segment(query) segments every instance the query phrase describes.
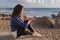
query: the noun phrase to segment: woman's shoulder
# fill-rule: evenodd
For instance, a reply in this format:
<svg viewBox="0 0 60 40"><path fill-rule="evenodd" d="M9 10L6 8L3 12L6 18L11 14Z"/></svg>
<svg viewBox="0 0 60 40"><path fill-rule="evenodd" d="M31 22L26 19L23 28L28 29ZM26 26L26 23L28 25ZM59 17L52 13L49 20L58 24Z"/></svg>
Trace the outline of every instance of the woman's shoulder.
<svg viewBox="0 0 60 40"><path fill-rule="evenodd" d="M16 17L20 18L20 17L16 15L17 16L11 17L14 18L18 18Z"/></svg>
<svg viewBox="0 0 60 40"><path fill-rule="evenodd" d="M15 16L10 19L14 20L19 19L20 21L20 16Z"/></svg>

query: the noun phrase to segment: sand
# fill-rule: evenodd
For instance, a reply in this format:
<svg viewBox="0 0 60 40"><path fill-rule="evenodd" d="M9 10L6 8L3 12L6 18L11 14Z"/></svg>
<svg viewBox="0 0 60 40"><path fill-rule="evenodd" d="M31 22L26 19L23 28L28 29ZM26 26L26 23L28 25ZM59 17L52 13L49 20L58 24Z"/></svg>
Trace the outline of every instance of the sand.
<svg viewBox="0 0 60 40"><path fill-rule="evenodd" d="M31 24L35 31L39 33L42 34L42 37L33 37L33 36L28 36L26 35L25 37L24 36L17 39L14 39L10 33L11 33L11 29L10 29L10 20L0 20L0 40L60 40L60 27L57 27L60 26L59 24L58 26L55 26L53 28L50 28L50 26L49 25L51 24L49 22L46 22L46 20L45 21L46 23L44 23L43 21L42 22L39 22L40 20L36 20L36 22L34 22L33 24ZM44 24L43 23L44 23ZM48 24L49 23L49 24ZM43 25L43 26L42 26Z"/></svg>

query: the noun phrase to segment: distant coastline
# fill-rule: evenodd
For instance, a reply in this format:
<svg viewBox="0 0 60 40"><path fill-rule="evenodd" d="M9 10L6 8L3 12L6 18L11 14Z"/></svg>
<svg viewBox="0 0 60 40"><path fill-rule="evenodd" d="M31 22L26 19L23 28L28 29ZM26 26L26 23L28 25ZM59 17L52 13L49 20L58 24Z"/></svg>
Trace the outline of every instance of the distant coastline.
<svg viewBox="0 0 60 40"><path fill-rule="evenodd" d="M51 16L49 15L53 14L57 15L58 13L59 11L60 13L60 8L24 8L24 12L25 14L24 15L31 16ZM0 14L11 14L14 8L0 8ZM32 12L32 15L31 14Z"/></svg>
<svg viewBox="0 0 60 40"><path fill-rule="evenodd" d="M52 11L50 10L60 11L60 8L24 8L25 10L23 11L28 11L33 10L36 11L45 10L49 11L47 10ZM13 10L15 8L0 8L0 10Z"/></svg>

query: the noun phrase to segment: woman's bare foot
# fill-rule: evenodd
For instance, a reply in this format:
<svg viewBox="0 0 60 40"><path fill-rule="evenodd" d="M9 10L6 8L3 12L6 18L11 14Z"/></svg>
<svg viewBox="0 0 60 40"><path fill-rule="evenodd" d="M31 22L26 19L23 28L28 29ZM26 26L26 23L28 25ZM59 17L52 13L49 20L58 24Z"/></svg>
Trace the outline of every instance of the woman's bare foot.
<svg viewBox="0 0 60 40"><path fill-rule="evenodd" d="M34 31L33 36L42 37L42 35L36 32L35 33Z"/></svg>

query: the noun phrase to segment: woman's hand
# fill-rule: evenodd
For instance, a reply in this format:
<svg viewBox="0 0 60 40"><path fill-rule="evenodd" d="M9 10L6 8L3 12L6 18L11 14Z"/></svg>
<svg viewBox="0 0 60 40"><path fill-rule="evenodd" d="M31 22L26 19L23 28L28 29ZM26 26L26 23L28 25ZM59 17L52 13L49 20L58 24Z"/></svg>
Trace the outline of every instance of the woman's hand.
<svg viewBox="0 0 60 40"><path fill-rule="evenodd" d="M34 22L34 17L32 17L29 21L28 19L28 24L30 24Z"/></svg>

